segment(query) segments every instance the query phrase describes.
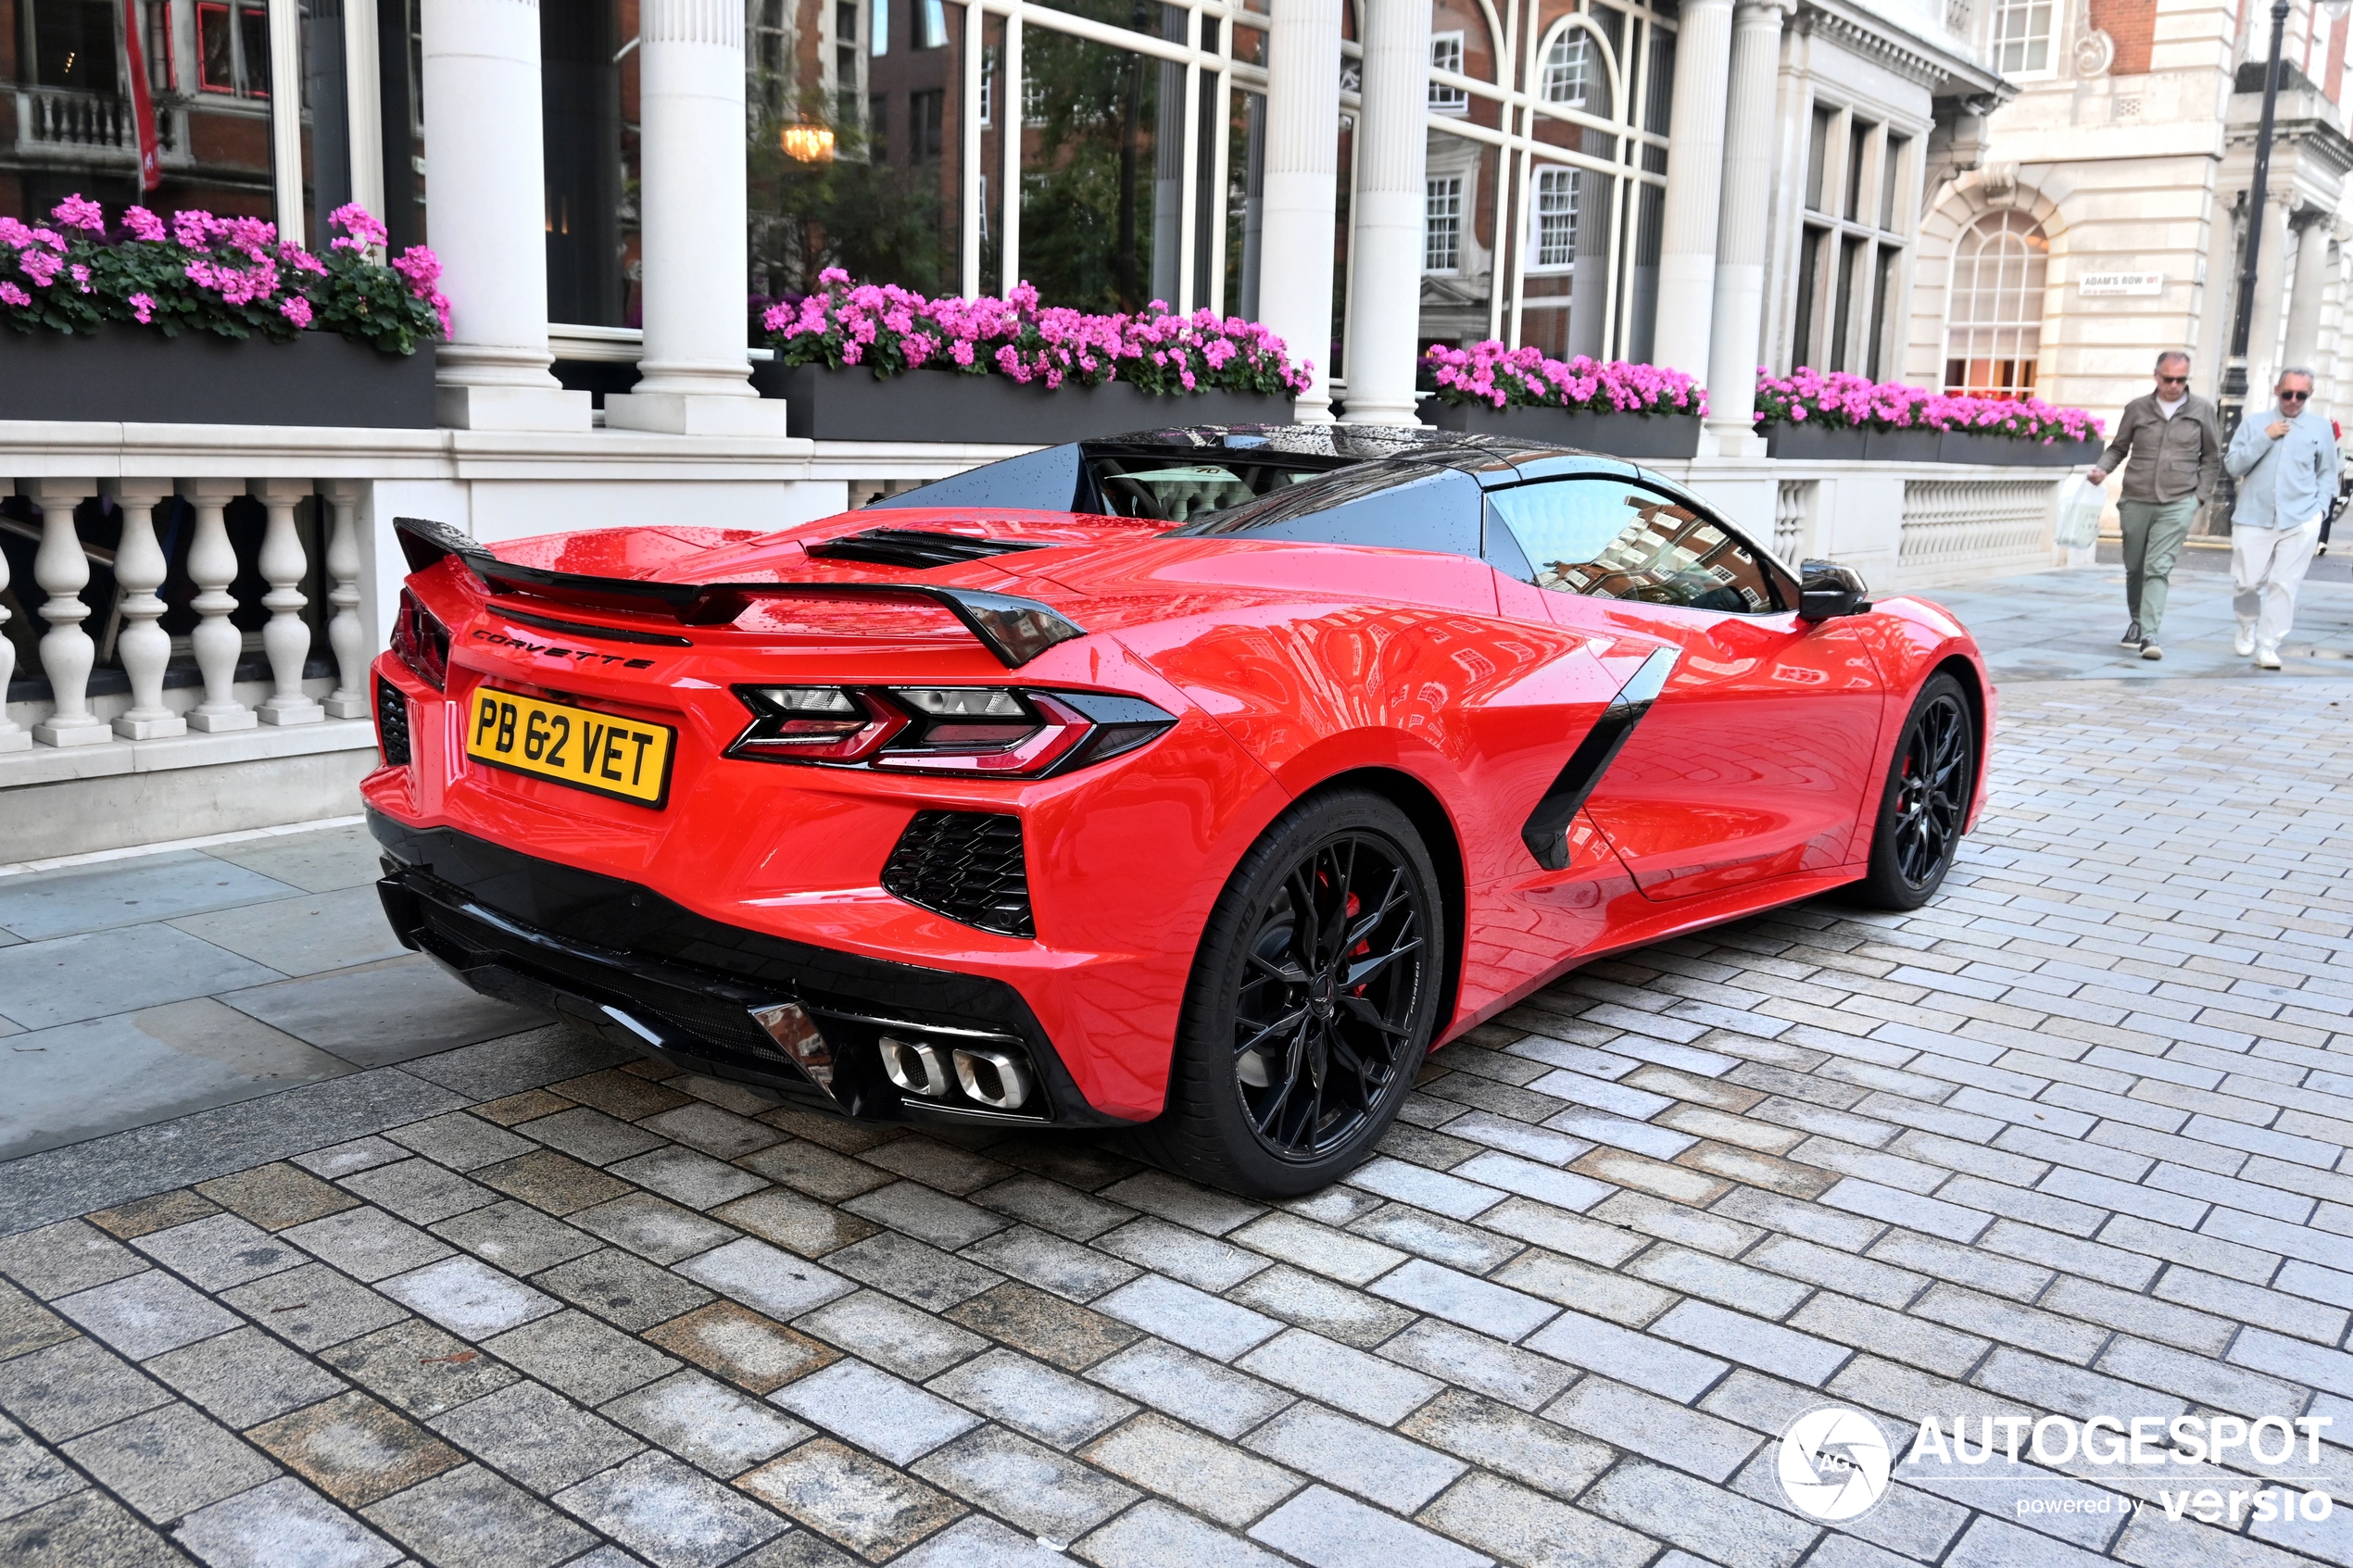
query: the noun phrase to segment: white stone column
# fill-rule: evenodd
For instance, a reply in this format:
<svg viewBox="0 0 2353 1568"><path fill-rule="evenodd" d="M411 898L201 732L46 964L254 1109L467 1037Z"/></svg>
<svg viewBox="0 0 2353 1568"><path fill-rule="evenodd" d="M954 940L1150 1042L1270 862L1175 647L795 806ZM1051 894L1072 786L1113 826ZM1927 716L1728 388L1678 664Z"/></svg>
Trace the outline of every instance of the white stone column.
<svg viewBox="0 0 2353 1568"><path fill-rule="evenodd" d="M441 287L452 302L453 337L437 350L437 411L443 426L472 429L585 431L592 422L589 394L563 392L549 372L539 24L537 0L422 0L422 94L428 163L427 214L429 239L445 268Z"/></svg>
<svg viewBox="0 0 2353 1568"><path fill-rule="evenodd" d="M2292 291L2288 305L2284 347L2281 366L2300 365L2313 368L2315 402L2327 402L2326 369L2318 363L2322 311L2327 285L2330 214L2315 210L2300 215L2304 220L2296 227L2296 242Z"/></svg>
<svg viewBox="0 0 2353 1568"><path fill-rule="evenodd" d="M266 724L289 725L321 721L326 716L321 706L304 692L302 684L312 635L300 613L308 601L299 588L308 565L296 523L296 508L313 493L311 482L276 479L256 482L252 492L266 507L267 524L258 566L270 589L262 600L271 613L262 631L264 651L271 669L273 692L258 708L258 717Z"/></svg>
<svg viewBox="0 0 2353 1568"><path fill-rule="evenodd" d="M1272 0L1269 48L1263 257L1266 258L1259 286L1259 320L1284 340L1293 359L1313 361L1314 384L1296 400L1294 419L1302 422L1328 422L1340 101L1341 0Z"/></svg>
<svg viewBox="0 0 2353 1568"><path fill-rule="evenodd" d="M1768 209L1772 171L1780 33L1794 0L1741 0L1735 13L1731 44L1712 321L1706 378L1711 411L1707 424L1720 456L1761 456L1764 443L1754 432L1755 373L1761 349L1762 308L1768 254Z"/></svg>
<svg viewBox="0 0 2353 1568"><path fill-rule="evenodd" d="M326 630L337 668L337 686L321 706L329 718L343 719L368 718L371 709L366 689L368 659L363 627L359 616L360 557L356 517L363 484L359 481L337 480L321 485L321 495L332 517L323 566L330 584L329 599L334 609Z"/></svg>
<svg viewBox="0 0 2353 1568"><path fill-rule="evenodd" d="M187 561L188 574L198 591L191 605L200 618L191 636L194 655L203 678L204 699L184 717L188 727L208 733L251 729L258 722L253 711L235 699L233 692L234 671L243 649L243 635L229 619L236 605L230 589L239 566L225 527L224 506L245 492L244 481L218 478L181 482L179 489L195 513L195 530Z"/></svg>
<svg viewBox="0 0 2353 1568"><path fill-rule="evenodd" d="M743 0L643 0L639 10L644 332L641 378L632 393L606 396L607 425L688 434L786 435L783 400L761 400L749 383L747 346L748 262Z"/></svg>
<svg viewBox="0 0 2353 1568"><path fill-rule="evenodd" d="M11 613L0 605L0 754L29 749L32 743L31 734L9 717L6 709L6 690L13 678L16 659L15 647L5 631ZM5 554L0 552L0 592L8 588L9 573ZM0 478L0 492L6 492L8 481Z"/></svg>
<svg viewBox="0 0 2353 1568"><path fill-rule="evenodd" d="M128 740L174 738L186 733L185 721L162 705L162 683L170 650L170 640L157 623L167 608L156 593L167 576L167 562L153 528L153 508L174 493L171 480L152 478L107 481L103 488L119 505L123 519L114 563L115 575L123 594L121 605L122 626L117 637L120 659L131 684L132 706L113 721L113 733Z"/></svg>
<svg viewBox="0 0 2353 1568"><path fill-rule="evenodd" d="M51 686L54 709L50 717L35 725L31 735L38 744L65 746L102 743L111 739L111 728L89 709L87 683L95 660L95 645L80 623L91 611L79 595L90 578L89 562L76 528L72 510L96 488L85 480L45 478L30 482L29 495L44 510L43 538L33 563L35 582L47 596L37 611L50 624L39 646L43 670Z"/></svg>
<svg viewBox="0 0 2353 1568"><path fill-rule="evenodd" d="M1725 131L1733 0L1687 0L1677 35L1654 360L1702 379L1707 375L1725 157Z"/></svg>
<svg viewBox="0 0 2353 1568"><path fill-rule="evenodd" d="M1348 391L1345 418L1353 423L1418 425L1414 394L1426 203L1428 75L1430 57L1430 0L1365 0L1362 100L1353 143L1357 163L1352 243L1354 260L1348 308Z"/></svg>

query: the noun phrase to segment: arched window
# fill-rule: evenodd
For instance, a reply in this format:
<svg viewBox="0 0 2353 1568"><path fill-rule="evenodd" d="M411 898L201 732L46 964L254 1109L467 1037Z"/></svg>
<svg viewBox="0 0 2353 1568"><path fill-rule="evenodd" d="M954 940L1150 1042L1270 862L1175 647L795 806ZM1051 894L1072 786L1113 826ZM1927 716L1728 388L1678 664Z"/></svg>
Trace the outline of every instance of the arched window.
<svg viewBox="0 0 2353 1568"><path fill-rule="evenodd" d="M1591 40L1583 29L1572 28L1563 31L1554 41L1544 59L1541 85L1544 101L1574 107L1585 107L1591 77Z"/></svg>
<svg viewBox="0 0 2353 1568"><path fill-rule="evenodd" d="M1946 392L1998 397L2025 397L2035 391L2048 243L2038 224L2021 213L2007 209L1983 215L1960 235L1954 253L1948 302L1944 380Z"/></svg>

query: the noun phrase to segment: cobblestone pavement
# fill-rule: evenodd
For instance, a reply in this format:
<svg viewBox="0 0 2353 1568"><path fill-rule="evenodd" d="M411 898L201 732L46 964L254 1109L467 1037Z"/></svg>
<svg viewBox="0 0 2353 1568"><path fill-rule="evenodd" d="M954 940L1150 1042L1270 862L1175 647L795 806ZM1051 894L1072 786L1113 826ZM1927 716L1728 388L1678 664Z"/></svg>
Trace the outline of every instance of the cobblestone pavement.
<svg viewBox="0 0 2353 1568"><path fill-rule="evenodd" d="M1338 1188L1279 1209L1235 1200L1135 1165L1104 1143L861 1130L609 1056L546 1028L341 1076L0 1163L0 1563L207 1564L814 1568L882 1560L920 1568L1531 1564L1849 1568L1918 1561L1972 1568L2353 1562L2348 1514L2258 1523L2231 1489L2353 1490L2353 896L2346 892L2353 682L2180 680L2019 684L2006 691L1994 805L1942 897L1911 917L1866 916L1821 900L1593 965L1435 1057L1383 1154ZM1876 1414L1900 1459L1922 1418L2145 1416L2331 1417L2316 1459L2177 1467L2153 1486L2084 1461L1907 1466L1869 1513L1828 1526L1793 1509L1776 1478L1778 1439L1795 1415L1833 1403ZM2213 1488L2221 1525L2168 1517L2158 1489Z"/></svg>

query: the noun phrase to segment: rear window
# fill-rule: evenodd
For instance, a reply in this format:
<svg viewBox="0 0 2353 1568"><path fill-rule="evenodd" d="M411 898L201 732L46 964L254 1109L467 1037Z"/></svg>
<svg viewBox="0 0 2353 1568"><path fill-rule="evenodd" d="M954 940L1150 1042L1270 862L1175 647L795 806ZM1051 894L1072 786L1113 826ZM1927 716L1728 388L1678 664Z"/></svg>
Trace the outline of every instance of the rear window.
<svg viewBox="0 0 2353 1568"><path fill-rule="evenodd" d="M1231 509L1353 464L1357 459L1328 455L1287 453L1244 446L1126 446L1114 443L1068 444L990 464L875 502L877 508L995 508L1065 511L1182 523Z"/></svg>
<svg viewBox="0 0 2353 1568"><path fill-rule="evenodd" d="M1384 463L1333 476L1321 483L1272 493L1174 533L1403 548L1479 558L1481 488L1467 471L1430 465Z"/></svg>

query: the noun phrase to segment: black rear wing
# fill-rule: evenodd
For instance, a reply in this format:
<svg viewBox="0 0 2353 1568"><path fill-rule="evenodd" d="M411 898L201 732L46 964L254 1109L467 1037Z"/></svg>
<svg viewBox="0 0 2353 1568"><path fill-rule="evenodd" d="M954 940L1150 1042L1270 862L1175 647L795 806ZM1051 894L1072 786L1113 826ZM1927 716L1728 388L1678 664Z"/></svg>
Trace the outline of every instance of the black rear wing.
<svg viewBox="0 0 2353 1568"><path fill-rule="evenodd" d="M623 613L659 614L683 625L725 625L735 621L757 598L802 596L922 597L945 608L1007 668L1019 668L1061 643L1086 635L1085 631L1045 604L1017 596L924 583L801 582L693 584L567 573L500 560L484 546L446 524L430 520L396 517L393 526L412 572L422 570L457 556L494 593L518 593L561 603Z"/></svg>

